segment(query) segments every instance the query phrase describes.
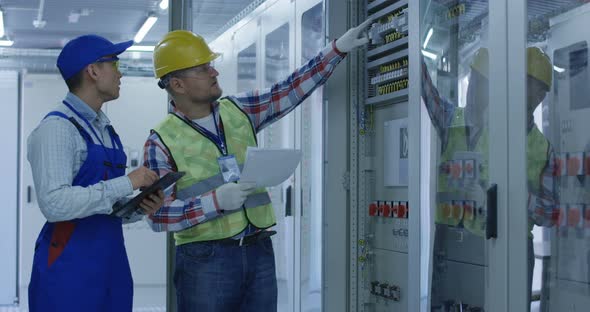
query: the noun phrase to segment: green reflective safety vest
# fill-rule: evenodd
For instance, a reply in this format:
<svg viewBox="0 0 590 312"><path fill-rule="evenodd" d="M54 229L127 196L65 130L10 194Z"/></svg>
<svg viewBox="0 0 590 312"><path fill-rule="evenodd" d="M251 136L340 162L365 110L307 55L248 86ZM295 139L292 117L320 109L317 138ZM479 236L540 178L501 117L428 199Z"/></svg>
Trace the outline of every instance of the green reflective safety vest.
<svg viewBox="0 0 590 312"><path fill-rule="evenodd" d="M177 166L177 170L187 172L176 184L177 199L184 200L211 191L225 183L219 167L218 158L223 155L219 148L210 140L194 128L185 120L174 114L169 114L154 130L168 149ZM264 229L275 225L276 221L268 192L264 188L260 188L247 198L243 209L175 233L174 237L177 245L200 241L217 240L231 237L243 231L249 222L258 228ZM228 154L236 157L238 165L242 168L245 160L247 147L257 145L255 132L247 115L235 103L224 97L219 102L219 112L223 125Z"/></svg>
<svg viewBox="0 0 590 312"><path fill-rule="evenodd" d="M437 204L435 216L436 223L457 226L461 225L471 232L479 236L484 236L486 218L485 207L481 207L489 181L488 148L489 144L487 128L481 129L482 133L477 141L470 147L467 142L468 137L465 125L464 112L463 108L457 108L449 129L447 145L443 151L439 163L437 193ZM542 173L547 163L548 142L535 126L527 135L527 178L528 190L534 194L540 194ZM529 230L533 228L531 222Z"/></svg>
<svg viewBox="0 0 590 312"><path fill-rule="evenodd" d="M526 167L527 171L527 185L529 193L531 193L537 196L541 193L543 172L549 161L549 145L548 141L535 125L533 125L527 136L527 157L526 159L527 163ZM533 238L532 231L534 224L533 220L529 217L529 237Z"/></svg>

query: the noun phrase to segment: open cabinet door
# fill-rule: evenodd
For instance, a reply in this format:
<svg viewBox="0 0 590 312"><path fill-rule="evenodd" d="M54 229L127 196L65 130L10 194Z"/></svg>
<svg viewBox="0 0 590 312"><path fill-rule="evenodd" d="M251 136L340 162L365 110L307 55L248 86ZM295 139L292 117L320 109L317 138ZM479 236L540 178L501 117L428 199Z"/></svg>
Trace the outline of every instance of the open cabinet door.
<svg viewBox="0 0 590 312"><path fill-rule="evenodd" d="M507 26L502 14L506 5L485 0L466 3L421 0L420 5L420 61L414 66L420 73L421 93L420 182L420 227L422 250L429 254L422 254L422 272L428 272L428 286L423 288L427 293L426 311L507 311L507 220L506 215L507 173L507 115L505 74L507 61L505 55L506 38L493 35Z"/></svg>
<svg viewBox="0 0 590 312"><path fill-rule="evenodd" d="M293 194L294 210L293 215L295 220L294 233L295 238L294 281L295 286L294 293L295 311L320 311L322 306L323 291L322 268L323 233L322 228L324 209L322 202L324 177L323 165L324 153L324 114L323 87L319 87L295 112L295 148L301 150L303 157L300 167L295 176L295 185ZM297 67L304 65L312 58L325 46L324 7L324 1L312 0L300 0L295 2L296 14L295 19L295 61Z"/></svg>
<svg viewBox="0 0 590 312"><path fill-rule="evenodd" d="M261 51L260 58L262 62L261 88L269 88L273 84L288 77L295 68L294 64L295 56L294 41L295 25L293 21L294 1L279 0L265 10L260 16L261 42ZM298 253L295 249L293 195L295 176L274 187L268 188L277 219L277 224L275 228L277 232L273 239L277 277L278 293L278 311L294 311L294 295L296 287L294 273L294 260ZM295 148L295 115L291 113L261 131L259 135L259 146L263 148Z"/></svg>

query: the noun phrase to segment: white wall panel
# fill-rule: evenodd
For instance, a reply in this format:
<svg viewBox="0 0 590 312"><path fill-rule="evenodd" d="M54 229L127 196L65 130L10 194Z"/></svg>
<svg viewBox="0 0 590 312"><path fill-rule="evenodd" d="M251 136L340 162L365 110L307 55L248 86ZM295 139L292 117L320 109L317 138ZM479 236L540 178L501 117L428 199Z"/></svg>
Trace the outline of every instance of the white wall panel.
<svg viewBox="0 0 590 312"><path fill-rule="evenodd" d="M143 147L151 129L157 125L167 114L167 93L156 85L156 80L150 77L123 77L121 81L121 90L119 99L106 103L106 112L111 122L121 139L128 158L128 172L137 167L132 167L131 161L132 157L138 157L138 165L143 165ZM165 285L165 268L166 264L165 233L154 233L145 222L141 221L124 226L125 242L135 285Z"/></svg>
<svg viewBox="0 0 590 312"><path fill-rule="evenodd" d="M27 146L26 141L31 132L48 112L58 106L63 99L67 91L67 87L60 76L47 74L24 74L22 78L21 119L21 144L20 148L21 152L19 161L21 166L20 177L20 200L21 204L20 217L20 253L19 266L20 304L27 304L27 289L30 279L35 241L45 221L37 203L30 166L27 160Z"/></svg>
<svg viewBox="0 0 590 312"><path fill-rule="evenodd" d="M7 153L3 153L0 163L0 172L2 172L0 179L0 198L2 198L3 204L3 236L0 242L0 248L5 256L0 258L0 299L0 305L7 304L12 304L16 296L17 260L16 256L17 252L17 215L18 211L17 198L17 176L18 127L18 72L0 72L0 94L2 94L2 114L0 114L0 132L3 138L3 147Z"/></svg>

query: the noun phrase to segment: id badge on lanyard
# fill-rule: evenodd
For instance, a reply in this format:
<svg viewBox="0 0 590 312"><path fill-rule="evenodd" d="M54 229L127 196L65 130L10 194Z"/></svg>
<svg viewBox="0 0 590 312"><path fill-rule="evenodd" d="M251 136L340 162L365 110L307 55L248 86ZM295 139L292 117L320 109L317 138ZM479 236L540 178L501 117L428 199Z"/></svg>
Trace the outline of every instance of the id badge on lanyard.
<svg viewBox="0 0 590 312"><path fill-rule="evenodd" d="M240 170L236 159L234 155L225 155L227 156L222 156L217 159L219 166L221 172L225 183L234 182L238 181L240 177Z"/></svg>
<svg viewBox="0 0 590 312"><path fill-rule="evenodd" d="M214 134L205 128L198 124L193 122L191 123L194 125L200 130L202 134L209 138L212 142L218 146L220 150L223 155L218 158L217 159L220 171L222 173L223 179L225 183L234 182L238 181L241 175L239 167L236 159L234 155L228 155L228 151L224 141L224 136L218 127L215 115L215 111L212 107L213 122L215 127L216 133Z"/></svg>

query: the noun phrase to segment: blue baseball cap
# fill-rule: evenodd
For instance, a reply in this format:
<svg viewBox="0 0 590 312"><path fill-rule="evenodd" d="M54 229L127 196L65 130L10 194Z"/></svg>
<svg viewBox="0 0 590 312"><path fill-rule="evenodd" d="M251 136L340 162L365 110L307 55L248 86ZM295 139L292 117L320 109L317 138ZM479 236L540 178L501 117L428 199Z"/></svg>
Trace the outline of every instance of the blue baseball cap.
<svg viewBox="0 0 590 312"><path fill-rule="evenodd" d="M66 44L60 53L57 60L57 66L64 80L67 80L83 69L86 66L95 62L102 57L110 55L118 55L122 53L133 44L133 40L115 44L99 35L84 35L73 39Z"/></svg>

